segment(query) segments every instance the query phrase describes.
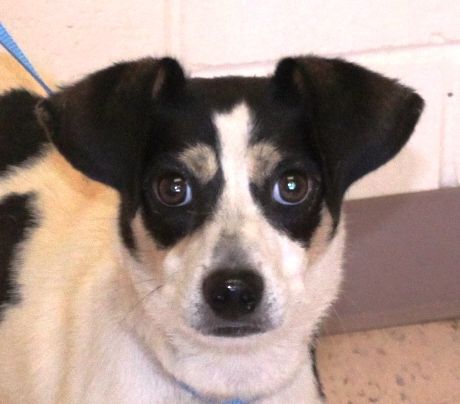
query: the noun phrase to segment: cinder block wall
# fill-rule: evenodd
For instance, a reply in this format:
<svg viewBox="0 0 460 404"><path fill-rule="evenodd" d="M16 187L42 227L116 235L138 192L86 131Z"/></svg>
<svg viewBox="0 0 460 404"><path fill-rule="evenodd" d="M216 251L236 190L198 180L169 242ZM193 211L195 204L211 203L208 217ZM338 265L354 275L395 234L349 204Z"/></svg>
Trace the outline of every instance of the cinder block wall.
<svg viewBox="0 0 460 404"><path fill-rule="evenodd" d="M179 58L190 74L197 76L232 74L259 75L272 71L277 59L283 56L313 53L330 57L344 57L396 78L417 89L426 100L426 110L415 134L405 149L394 161L363 179L351 189L348 198L354 198L431 189L459 184L460 172L460 0L378 0L370 1L312 0L308 1L290 0L132 0L128 2L123 0L39 0L31 2L24 0L1 0L0 17L31 58L47 76L63 83L77 79L86 73L116 61L149 55L160 56L167 54Z"/></svg>

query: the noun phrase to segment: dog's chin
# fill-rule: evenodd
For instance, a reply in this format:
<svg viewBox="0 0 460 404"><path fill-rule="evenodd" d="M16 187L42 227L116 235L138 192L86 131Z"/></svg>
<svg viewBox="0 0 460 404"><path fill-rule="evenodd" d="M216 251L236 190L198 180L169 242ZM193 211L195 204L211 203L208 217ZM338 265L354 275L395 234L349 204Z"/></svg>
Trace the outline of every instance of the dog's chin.
<svg viewBox="0 0 460 404"><path fill-rule="evenodd" d="M305 336L279 338L282 330L275 330L263 333L250 333L245 336L228 336L204 335L191 331L170 336L160 351L155 353L163 366L174 378L205 397L216 399L228 399L237 397L241 399L253 399L257 397L269 396L289 384L302 366L308 359L308 347Z"/></svg>

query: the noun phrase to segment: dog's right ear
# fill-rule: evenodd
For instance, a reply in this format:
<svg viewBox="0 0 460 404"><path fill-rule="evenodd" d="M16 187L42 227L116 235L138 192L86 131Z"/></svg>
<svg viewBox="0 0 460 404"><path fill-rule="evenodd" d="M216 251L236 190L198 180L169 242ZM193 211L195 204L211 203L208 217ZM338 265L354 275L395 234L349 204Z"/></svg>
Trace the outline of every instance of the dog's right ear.
<svg viewBox="0 0 460 404"><path fill-rule="evenodd" d="M285 103L298 104L302 108L305 122L309 122L308 128L309 144L314 147L322 166L323 176L329 201L337 212L345 192L352 183L371 171L383 165L396 155L407 141L413 131L423 109L424 103L422 98L413 90L396 81L352 63L337 59L329 59L311 56L287 58L279 62L273 78L277 97Z"/></svg>
<svg viewBox="0 0 460 404"><path fill-rule="evenodd" d="M39 102L35 109L38 118L54 145L74 167L91 178L106 184L119 190L123 190L132 182L144 154L154 108L159 104L173 104L178 101L185 86L185 77L181 67L175 59L166 58L161 60L147 59L136 62L121 63L95 73L75 84Z"/></svg>

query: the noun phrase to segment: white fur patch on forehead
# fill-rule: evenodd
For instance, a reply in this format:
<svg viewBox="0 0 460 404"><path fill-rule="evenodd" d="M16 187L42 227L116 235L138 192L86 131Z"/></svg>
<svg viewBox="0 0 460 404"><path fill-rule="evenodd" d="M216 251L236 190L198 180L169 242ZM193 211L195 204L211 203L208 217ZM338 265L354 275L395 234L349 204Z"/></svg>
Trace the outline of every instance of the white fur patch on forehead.
<svg viewBox="0 0 460 404"><path fill-rule="evenodd" d="M211 180L216 174L218 167L215 151L208 145L204 144L198 144L184 150L179 156L179 160L184 163L195 176L202 184L205 184Z"/></svg>
<svg viewBox="0 0 460 404"><path fill-rule="evenodd" d="M216 127L220 141L221 147L221 164L225 181L225 186L223 198L226 203L235 204L237 205L250 201L249 188L249 173L247 160L248 150L248 146L253 126L252 119L248 106L244 103L234 106L234 109L228 113L222 114L216 114L214 117L214 123Z"/></svg>
<svg viewBox="0 0 460 404"><path fill-rule="evenodd" d="M249 107L244 102L235 106L229 113L220 113L214 115L214 122L219 134L222 147L223 156L244 158L247 152L248 145L253 126L253 122Z"/></svg>
<svg viewBox="0 0 460 404"><path fill-rule="evenodd" d="M268 142L264 141L252 146L249 151L250 177L253 182L258 185L262 184L266 178L270 176L273 171L282 158L280 151L273 145Z"/></svg>

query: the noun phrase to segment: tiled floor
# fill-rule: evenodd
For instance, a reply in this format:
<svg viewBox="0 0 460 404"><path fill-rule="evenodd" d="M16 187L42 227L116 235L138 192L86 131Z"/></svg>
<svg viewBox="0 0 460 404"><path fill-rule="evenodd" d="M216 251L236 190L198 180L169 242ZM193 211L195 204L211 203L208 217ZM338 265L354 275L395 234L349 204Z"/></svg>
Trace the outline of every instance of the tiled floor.
<svg viewBox="0 0 460 404"><path fill-rule="evenodd" d="M413 404L460 404L460 320L409 326L323 337L318 344L318 364L329 404L354 404L369 403L392 404L396 403Z"/></svg>

